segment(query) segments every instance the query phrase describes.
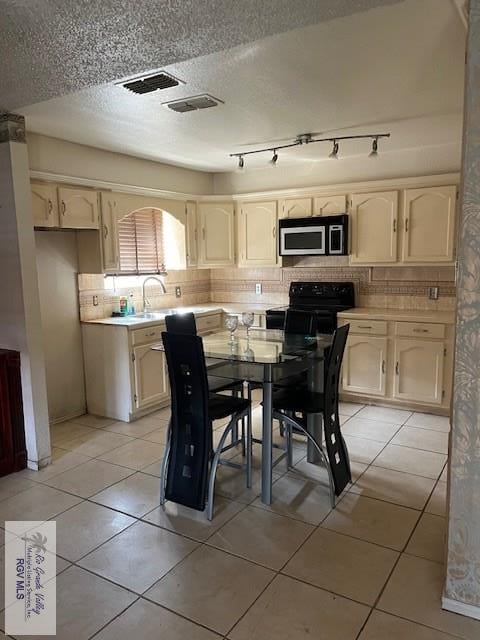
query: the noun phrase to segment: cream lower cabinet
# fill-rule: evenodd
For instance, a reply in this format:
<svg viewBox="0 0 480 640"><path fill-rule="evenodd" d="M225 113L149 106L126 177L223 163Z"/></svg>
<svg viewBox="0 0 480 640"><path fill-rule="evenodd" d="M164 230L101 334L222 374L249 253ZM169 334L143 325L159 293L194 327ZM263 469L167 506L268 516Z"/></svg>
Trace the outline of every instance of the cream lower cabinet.
<svg viewBox="0 0 480 640"><path fill-rule="evenodd" d="M242 203L239 208L238 225L238 266L278 266L277 235L277 204L275 200L268 202L256 202Z"/></svg>
<svg viewBox="0 0 480 640"><path fill-rule="evenodd" d="M349 335L344 355L342 373L342 386L345 391L384 397L386 392L387 338L358 335Z"/></svg>
<svg viewBox="0 0 480 640"><path fill-rule="evenodd" d="M234 243L234 207L233 203L211 203L201 202L198 206L198 224L200 231L200 235L198 245L198 266L203 267L221 267L232 266L235 264Z"/></svg>
<svg viewBox="0 0 480 640"><path fill-rule="evenodd" d="M163 352L153 350L152 346L156 343L133 347L133 372L135 388L134 401L137 409L142 409L169 399L169 392L168 375L165 356Z"/></svg>
<svg viewBox="0 0 480 640"><path fill-rule="evenodd" d="M442 404L444 392L444 371L445 343L428 340L401 338L396 338L394 342L394 351L395 373L393 389L393 397L397 399L430 404Z"/></svg>
<svg viewBox="0 0 480 640"><path fill-rule="evenodd" d="M339 325L350 324L350 330L345 351L342 369L342 394L345 400L379 402L394 406L402 406L420 410L424 409L448 414L452 388L454 328L452 324L412 321L397 321L393 312L391 321L379 316L360 320L354 317L339 317Z"/></svg>

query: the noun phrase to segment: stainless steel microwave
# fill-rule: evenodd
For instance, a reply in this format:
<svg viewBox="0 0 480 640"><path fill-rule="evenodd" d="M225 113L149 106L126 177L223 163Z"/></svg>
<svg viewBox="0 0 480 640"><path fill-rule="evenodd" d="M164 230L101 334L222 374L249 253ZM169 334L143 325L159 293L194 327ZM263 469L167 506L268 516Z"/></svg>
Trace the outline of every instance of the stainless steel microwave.
<svg viewBox="0 0 480 640"><path fill-rule="evenodd" d="M348 255L348 214L332 216L285 219L279 219L279 255L283 256L316 255Z"/></svg>

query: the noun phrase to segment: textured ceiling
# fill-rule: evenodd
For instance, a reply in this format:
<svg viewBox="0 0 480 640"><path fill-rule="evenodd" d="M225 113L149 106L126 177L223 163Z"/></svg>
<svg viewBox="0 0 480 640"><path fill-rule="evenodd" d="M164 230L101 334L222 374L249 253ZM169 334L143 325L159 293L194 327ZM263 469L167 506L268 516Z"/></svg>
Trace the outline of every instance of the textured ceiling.
<svg viewBox="0 0 480 640"><path fill-rule="evenodd" d="M186 83L180 86L139 96L111 83L19 109L27 118L27 126L30 131L123 153L210 171L227 171L235 168L235 160L229 158L229 153L290 137L302 132L345 133L385 130L393 132L391 139L381 142L381 151L394 154L398 151L460 143L462 115L465 31L452 3L446 0L408 0L403 2L272 36L227 50L164 67ZM204 93L210 93L225 102L219 107L182 114L174 113L161 103ZM321 145L310 145L281 153L282 164L308 162L325 157L331 149ZM366 142L341 144L341 156L366 155ZM268 156L248 157L248 167L265 166Z"/></svg>
<svg viewBox="0 0 480 640"><path fill-rule="evenodd" d="M0 0L0 109L10 110L129 75L142 72L228 48L273 34L370 9L377 6L394 4L400 0L90 0Z"/></svg>

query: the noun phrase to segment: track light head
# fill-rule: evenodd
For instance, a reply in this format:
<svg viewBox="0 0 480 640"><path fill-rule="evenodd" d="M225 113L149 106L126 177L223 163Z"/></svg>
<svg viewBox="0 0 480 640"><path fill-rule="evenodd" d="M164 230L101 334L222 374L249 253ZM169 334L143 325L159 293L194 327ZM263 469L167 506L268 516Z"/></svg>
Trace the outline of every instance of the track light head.
<svg viewBox="0 0 480 640"><path fill-rule="evenodd" d="M373 158L378 157L378 138L374 138L372 144L372 149L369 155L369 157Z"/></svg>
<svg viewBox="0 0 480 640"><path fill-rule="evenodd" d="M338 140L333 140L333 148L330 154L329 153L329 158L334 159L338 159L338 155L339 145L337 141Z"/></svg>
<svg viewBox="0 0 480 640"><path fill-rule="evenodd" d="M276 148L275 150L274 148L273 155L270 162L272 166L276 166L277 160L278 162L278 156Z"/></svg>
<svg viewBox="0 0 480 640"><path fill-rule="evenodd" d="M238 158L238 168L243 171L245 163L242 155L239 155Z"/></svg>

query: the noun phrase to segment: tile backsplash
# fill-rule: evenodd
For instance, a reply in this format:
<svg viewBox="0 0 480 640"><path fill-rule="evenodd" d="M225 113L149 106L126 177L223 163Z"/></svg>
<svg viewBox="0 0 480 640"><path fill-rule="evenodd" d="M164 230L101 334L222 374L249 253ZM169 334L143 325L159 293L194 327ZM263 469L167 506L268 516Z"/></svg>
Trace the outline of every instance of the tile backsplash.
<svg viewBox="0 0 480 640"><path fill-rule="evenodd" d="M357 306L400 309L455 310L455 295L454 268L449 266L443 267L356 267L332 263L328 266L307 265L278 268L239 268L171 271L164 279L167 294L163 294L159 286L148 284L147 291L152 308L173 307L182 305L195 305L210 302L257 303L278 306L288 302L288 290L291 280L314 281L353 281L355 285ZM80 320L91 320L110 316L120 296L129 296L132 292L136 311L142 311L142 278L128 277L105 277L101 275L79 274ZM439 287L439 300L429 300L428 293L429 287ZM255 294L255 283L262 283L262 295ZM174 291L177 286L181 287L181 297L177 298ZM94 295L99 305L94 305Z"/></svg>

